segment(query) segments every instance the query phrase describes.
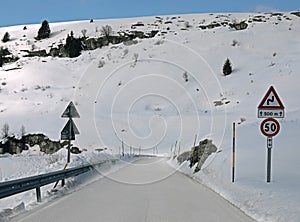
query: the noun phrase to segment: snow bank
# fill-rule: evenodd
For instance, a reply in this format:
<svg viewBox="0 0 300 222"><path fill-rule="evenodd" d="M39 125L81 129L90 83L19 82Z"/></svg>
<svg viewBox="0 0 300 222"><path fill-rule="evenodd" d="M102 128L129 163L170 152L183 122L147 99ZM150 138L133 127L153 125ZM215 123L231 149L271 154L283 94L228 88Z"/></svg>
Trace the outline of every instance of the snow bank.
<svg viewBox="0 0 300 222"><path fill-rule="evenodd" d="M96 164L93 170L75 177L66 179L66 183L64 187L61 187L60 184L53 190L55 184L51 184L41 187L42 198L42 202L41 204L52 201L57 198L75 191L102 177L127 165L129 161L134 161L134 157L127 155L121 158L117 155L113 155L108 153L95 151L93 152L87 151L76 155L71 155L71 161L67 168L88 164ZM18 155L0 155L0 168L2 176L1 181L5 181L32 176L63 169L66 162L67 154L66 149L62 149L58 152L53 154L45 154L40 152L34 148L29 149L29 150ZM0 200L0 221L6 221L12 216L20 213L26 210L32 209L40 204L36 202L36 196L35 189L9 197Z"/></svg>

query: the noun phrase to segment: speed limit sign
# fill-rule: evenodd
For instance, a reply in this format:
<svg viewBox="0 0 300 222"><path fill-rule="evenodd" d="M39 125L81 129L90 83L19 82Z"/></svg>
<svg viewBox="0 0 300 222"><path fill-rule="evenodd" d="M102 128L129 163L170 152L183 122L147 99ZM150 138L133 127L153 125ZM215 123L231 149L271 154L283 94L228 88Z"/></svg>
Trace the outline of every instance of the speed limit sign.
<svg viewBox="0 0 300 222"><path fill-rule="evenodd" d="M280 125L278 121L276 119L272 118L267 118L269 119L265 119L261 124L260 127L261 131L265 136L270 137L276 136L280 130Z"/></svg>

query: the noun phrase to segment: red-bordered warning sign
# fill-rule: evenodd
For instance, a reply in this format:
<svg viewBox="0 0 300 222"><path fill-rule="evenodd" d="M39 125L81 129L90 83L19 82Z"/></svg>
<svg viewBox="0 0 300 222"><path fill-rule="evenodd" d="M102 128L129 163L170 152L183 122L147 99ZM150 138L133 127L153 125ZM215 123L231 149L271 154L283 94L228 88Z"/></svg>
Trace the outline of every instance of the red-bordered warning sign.
<svg viewBox="0 0 300 222"><path fill-rule="evenodd" d="M258 118L284 118L284 110L285 108L276 91L274 87L272 86L271 86L263 98L258 107Z"/></svg>
<svg viewBox="0 0 300 222"><path fill-rule="evenodd" d="M262 100L258 107L258 109L283 109L285 108L278 95L276 91L273 86L271 86Z"/></svg>

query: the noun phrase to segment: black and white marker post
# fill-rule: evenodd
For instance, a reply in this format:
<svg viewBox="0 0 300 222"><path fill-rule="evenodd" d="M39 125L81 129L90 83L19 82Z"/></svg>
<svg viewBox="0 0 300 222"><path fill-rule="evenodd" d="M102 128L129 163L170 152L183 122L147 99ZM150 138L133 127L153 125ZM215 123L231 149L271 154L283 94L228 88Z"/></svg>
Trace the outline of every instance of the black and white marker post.
<svg viewBox="0 0 300 222"><path fill-rule="evenodd" d="M235 181L235 146L236 130L236 126L234 121L233 123L233 130L232 135L233 139L232 144L232 183L236 182Z"/></svg>
<svg viewBox="0 0 300 222"><path fill-rule="evenodd" d="M70 154L71 144L71 140L75 140L75 134L79 134L79 131L72 119L73 118L80 118L80 116L73 103L74 102L70 102L68 106L63 113L61 117L64 118L69 118L68 122L67 123L61 132L61 140L68 140L68 146L67 163L71 162L70 161Z"/></svg>

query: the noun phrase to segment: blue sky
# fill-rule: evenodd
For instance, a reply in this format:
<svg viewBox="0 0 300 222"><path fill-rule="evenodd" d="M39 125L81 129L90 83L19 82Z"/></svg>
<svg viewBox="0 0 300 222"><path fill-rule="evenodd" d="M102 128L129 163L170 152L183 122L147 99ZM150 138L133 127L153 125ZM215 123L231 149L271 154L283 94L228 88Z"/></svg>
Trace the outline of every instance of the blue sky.
<svg viewBox="0 0 300 222"><path fill-rule="evenodd" d="M217 0L127 0L129 1L121 0L6 0L1 2L0 27L22 24L40 23L45 19L51 22L93 19L114 18L160 15L191 13L233 12L281 11L295 11L300 10L300 0Z"/></svg>

